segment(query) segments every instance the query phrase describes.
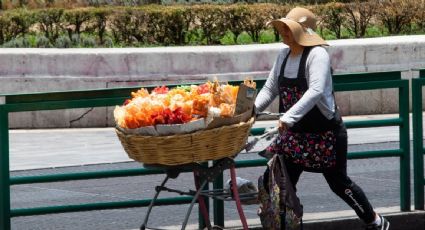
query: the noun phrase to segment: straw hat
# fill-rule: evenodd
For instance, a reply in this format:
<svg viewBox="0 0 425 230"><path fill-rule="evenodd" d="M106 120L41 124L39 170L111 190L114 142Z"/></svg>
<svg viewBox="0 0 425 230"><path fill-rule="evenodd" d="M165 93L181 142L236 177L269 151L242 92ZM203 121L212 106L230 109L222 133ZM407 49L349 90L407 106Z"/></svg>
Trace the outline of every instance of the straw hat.
<svg viewBox="0 0 425 230"><path fill-rule="evenodd" d="M317 19L313 13L307 9L299 7L294 8L283 18L269 22L267 25L273 25L282 35L283 28L283 24L287 25L291 31L295 41L299 44L305 46L328 45L319 35L315 33Z"/></svg>

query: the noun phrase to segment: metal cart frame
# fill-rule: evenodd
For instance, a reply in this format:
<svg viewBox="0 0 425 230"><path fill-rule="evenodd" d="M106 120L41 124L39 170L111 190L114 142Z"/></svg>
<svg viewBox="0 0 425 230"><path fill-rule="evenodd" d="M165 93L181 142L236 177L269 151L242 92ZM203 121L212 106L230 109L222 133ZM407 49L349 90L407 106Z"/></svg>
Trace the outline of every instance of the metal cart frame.
<svg viewBox="0 0 425 230"><path fill-rule="evenodd" d="M248 230L248 226L241 203L241 199L251 199L256 197L256 193L246 194L242 197L240 197L236 181L236 172L234 159L230 157L226 157L215 161L213 166L204 166L200 163L193 163L175 166L150 165L146 165L146 167L154 167L163 169L165 171L166 175L165 179L161 182L161 185L155 187L155 194L149 206L145 217L143 223L140 228L141 230L150 229L159 229L148 227L148 220L155 203L161 191L175 192L181 195L187 195L194 196L187 211L181 229L185 229L193 207L196 201L199 203L199 208L208 230L213 229L209 218L209 214L203 197L210 197L214 199L231 200L235 201L239 216L244 230ZM178 177L180 173L188 169L193 171L195 186L196 190L183 191L169 188L165 186L165 185L170 178L174 179ZM230 191L220 190L203 190L206 184L213 181L226 169L230 169L231 180L230 187Z"/></svg>

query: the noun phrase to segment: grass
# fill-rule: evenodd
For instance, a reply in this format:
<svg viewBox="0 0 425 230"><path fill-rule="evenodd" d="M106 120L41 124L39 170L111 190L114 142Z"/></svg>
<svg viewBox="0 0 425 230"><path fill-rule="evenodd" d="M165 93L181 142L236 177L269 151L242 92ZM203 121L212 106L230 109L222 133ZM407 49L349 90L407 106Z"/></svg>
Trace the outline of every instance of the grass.
<svg viewBox="0 0 425 230"><path fill-rule="evenodd" d="M254 44L254 42L249 34L245 32L241 33L238 37L235 44L234 37L235 36L232 32L228 31L223 37L220 41L222 45L235 45L240 44L238 45L247 44ZM261 31L260 35L260 39L259 43L262 44L271 43L275 42L275 36L273 30L268 30L264 31Z"/></svg>
<svg viewBox="0 0 425 230"><path fill-rule="evenodd" d="M388 36L388 32L385 28L376 26L371 26L366 29L366 33L364 37L366 38ZM325 28L323 29L319 28L318 33L319 34L326 40L334 40L338 39L333 31L330 30ZM355 36L347 29L342 27L341 32L341 38L339 39L346 39L355 38Z"/></svg>
<svg viewBox="0 0 425 230"><path fill-rule="evenodd" d="M366 33L365 37L374 37L387 36L388 34L388 33L385 29L375 26L371 26L366 29Z"/></svg>

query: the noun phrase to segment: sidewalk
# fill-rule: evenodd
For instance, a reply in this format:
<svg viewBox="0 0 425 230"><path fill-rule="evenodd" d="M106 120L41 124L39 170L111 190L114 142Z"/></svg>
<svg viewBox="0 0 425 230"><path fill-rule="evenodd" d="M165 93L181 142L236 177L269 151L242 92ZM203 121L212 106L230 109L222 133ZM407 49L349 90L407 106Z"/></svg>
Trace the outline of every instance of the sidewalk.
<svg viewBox="0 0 425 230"><path fill-rule="evenodd" d="M346 230L363 229L364 225L351 210L347 211L315 213L306 213L303 218L303 230ZM390 230L422 230L425 226L425 211L400 212L398 207L391 207L387 208L377 208L376 211L384 215L390 223ZM242 230L239 219L234 221L226 221L225 223L226 229ZM248 219L247 222L250 227L250 230L263 230L258 219ZM168 226L167 229L179 229L178 225L173 226ZM198 225L192 225L187 227L190 229L196 229Z"/></svg>
<svg viewBox="0 0 425 230"><path fill-rule="evenodd" d="M10 130L10 171L58 167L87 165L96 164L124 162L131 161L123 149L115 133L114 128L89 128L85 129L48 129L26 130ZM399 138L398 127L380 127L377 128L348 129L348 141L349 145L398 141ZM345 121L366 119L378 119L394 117L398 115L372 115L368 116L358 116L344 117ZM276 125L277 121L257 121L253 127L272 127Z"/></svg>

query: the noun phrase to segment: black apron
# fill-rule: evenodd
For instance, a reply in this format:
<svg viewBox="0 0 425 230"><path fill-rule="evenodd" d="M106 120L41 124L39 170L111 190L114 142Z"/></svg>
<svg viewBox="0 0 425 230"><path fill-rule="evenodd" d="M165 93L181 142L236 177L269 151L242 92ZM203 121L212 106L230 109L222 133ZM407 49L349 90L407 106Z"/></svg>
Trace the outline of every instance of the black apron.
<svg viewBox="0 0 425 230"><path fill-rule="evenodd" d="M324 116L316 104L303 118L282 134L268 147L268 151L283 155L286 163L296 164L307 171L318 172L322 172L326 169L333 169L336 165L336 136L342 120L335 106L335 117L329 120ZM279 113L286 113L304 94L308 90L308 86L305 72L306 60L310 51L314 47L305 47L301 59L297 77L295 79L284 77L284 71L290 51L282 63L279 79Z"/></svg>

